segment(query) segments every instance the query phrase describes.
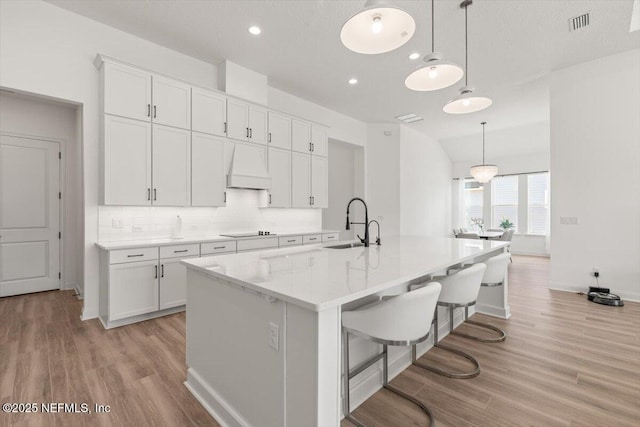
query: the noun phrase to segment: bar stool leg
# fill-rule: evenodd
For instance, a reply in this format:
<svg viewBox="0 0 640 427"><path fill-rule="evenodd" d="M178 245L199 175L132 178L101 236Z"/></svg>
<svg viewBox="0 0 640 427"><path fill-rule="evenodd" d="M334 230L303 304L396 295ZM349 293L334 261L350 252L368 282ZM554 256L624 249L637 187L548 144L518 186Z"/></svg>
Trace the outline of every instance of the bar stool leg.
<svg viewBox="0 0 640 427"><path fill-rule="evenodd" d="M487 329L498 333L500 335L495 338L483 338L455 331L451 331L452 334L477 341L485 343L494 343L501 342L505 341L506 337L506 332L499 328L489 324L483 322L473 321L468 319L468 306L465 306L465 318L464 322L473 325Z"/></svg>
<svg viewBox="0 0 640 427"><path fill-rule="evenodd" d="M460 356L470 361L474 365L474 369L472 371L459 373L448 371L416 361L416 347L414 344L412 351L412 364L435 373L439 375L454 379L469 379L478 376L480 372L480 364L474 357L464 352L449 346L438 343L438 309L437 306L434 316L434 347L441 349ZM450 331L452 330L453 318L453 307L449 305L450 315Z"/></svg>

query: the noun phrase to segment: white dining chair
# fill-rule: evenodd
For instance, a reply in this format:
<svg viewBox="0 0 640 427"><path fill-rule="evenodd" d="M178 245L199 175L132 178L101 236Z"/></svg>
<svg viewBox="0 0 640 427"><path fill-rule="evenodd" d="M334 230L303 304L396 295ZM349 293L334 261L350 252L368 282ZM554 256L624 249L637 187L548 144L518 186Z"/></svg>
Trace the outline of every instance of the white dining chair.
<svg viewBox="0 0 640 427"><path fill-rule="evenodd" d="M435 420L430 409L420 401L388 383L388 346L412 346L426 340L429 335L437 302L441 291L441 285L434 282L419 289L395 296L380 300L353 311L346 311L342 313L343 395L343 412L346 419L358 426L365 426L358 420L351 415L349 383L351 379L381 359L383 360L383 387L388 390L410 401L422 409L429 418L431 427L435 425ZM350 370L349 353L349 335L357 336L382 345L382 352Z"/></svg>

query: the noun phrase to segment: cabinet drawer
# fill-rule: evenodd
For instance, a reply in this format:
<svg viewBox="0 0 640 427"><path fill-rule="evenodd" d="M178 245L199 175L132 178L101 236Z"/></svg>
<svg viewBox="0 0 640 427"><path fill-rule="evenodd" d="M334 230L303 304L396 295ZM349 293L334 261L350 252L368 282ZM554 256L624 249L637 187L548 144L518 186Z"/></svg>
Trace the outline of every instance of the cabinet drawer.
<svg viewBox="0 0 640 427"><path fill-rule="evenodd" d="M237 248L238 252L242 251L262 249L273 248L278 248L278 237L273 237L255 239L239 240L237 243Z"/></svg>
<svg viewBox="0 0 640 427"><path fill-rule="evenodd" d="M309 235L303 236L303 244L307 244L320 243L322 240L322 235L318 234L319 235Z"/></svg>
<svg viewBox="0 0 640 427"><path fill-rule="evenodd" d="M183 245L176 245L160 247L160 258L181 258L200 255L200 249L199 244L187 244Z"/></svg>
<svg viewBox="0 0 640 427"><path fill-rule="evenodd" d="M132 262L152 260L158 260L158 247L147 247L145 248L137 248L118 250L110 251L110 264L115 264Z"/></svg>
<svg viewBox="0 0 640 427"><path fill-rule="evenodd" d="M201 243L201 255L203 256L212 254L223 253L232 253L236 252L236 241L228 241L224 242L217 242Z"/></svg>
<svg viewBox="0 0 640 427"><path fill-rule="evenodd" d="M327 234L323 234L322 236L322 240L323 242L332 241L338 241L339 239L339 233L329 233Z"/></svg>
<svg viewBox="0 0 640 427"><path fill-rule="evenodd" d="M279 246L281 247L285 246L300 245L302 244L302 236L291 236L287 237L279 237Z"/></svg>

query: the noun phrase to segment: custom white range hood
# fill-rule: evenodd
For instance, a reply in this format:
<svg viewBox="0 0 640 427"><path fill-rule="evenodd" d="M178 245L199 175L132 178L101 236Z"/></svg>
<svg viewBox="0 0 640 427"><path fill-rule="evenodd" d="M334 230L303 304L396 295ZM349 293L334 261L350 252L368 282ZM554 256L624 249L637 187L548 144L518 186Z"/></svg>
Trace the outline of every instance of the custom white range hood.
<svg viewBox="0 0 640 427"><path fill-rule="evenodd" d="M227 188L237 188L267 190L271 188L271 178L268 173L267 168L266 150L261 146L253 146L246 144L236 143L233 153L231 164L227 178Z"/></svg>

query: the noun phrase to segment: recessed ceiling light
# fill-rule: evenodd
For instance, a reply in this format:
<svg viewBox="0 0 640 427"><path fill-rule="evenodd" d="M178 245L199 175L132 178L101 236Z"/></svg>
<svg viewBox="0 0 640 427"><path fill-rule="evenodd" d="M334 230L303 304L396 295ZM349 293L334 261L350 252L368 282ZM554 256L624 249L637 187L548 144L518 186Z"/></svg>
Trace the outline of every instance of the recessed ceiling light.
<svg viewBox="0 0 640 427"><path fill-rule="evenodd" d="M415 60L419 58L420 56L420 54L416 52L409 54L409 59L411 60Z"/></svg>
<svg viewBox="0 0 640 427"><path fill-rule="evenodd" d="M358 80L355 78L351 78L348 82L349 84L354 85L358 83Z"/></svg>
<svg viewBox="0 0 640 427"><path fill-rule="evenodd" d="M253 35L257 35L261 34L261 30L260 27L256 26L252 26L247 30Z"/></svg>

